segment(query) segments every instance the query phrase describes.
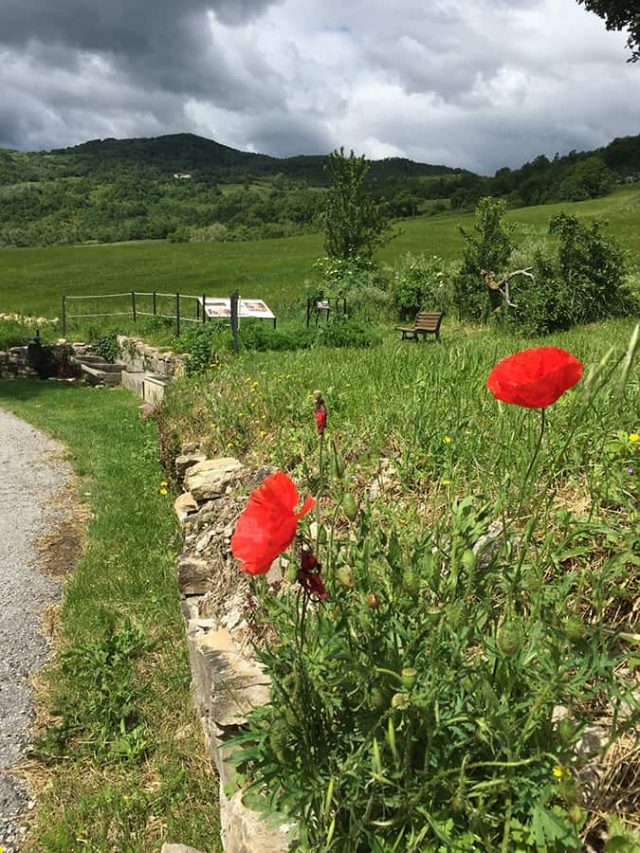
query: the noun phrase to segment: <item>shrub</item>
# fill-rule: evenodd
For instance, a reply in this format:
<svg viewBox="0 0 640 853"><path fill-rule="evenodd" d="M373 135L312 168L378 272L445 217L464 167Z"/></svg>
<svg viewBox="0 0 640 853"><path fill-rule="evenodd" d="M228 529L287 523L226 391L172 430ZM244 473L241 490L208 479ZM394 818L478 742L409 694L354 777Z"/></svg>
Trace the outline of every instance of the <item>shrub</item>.
<svg viewBox="0 0 640 853"><path fill-rule="evenodd" d="M475 219L472 231L468 232L460 228L466 244L464 249L462 265L454 280L455 303L460 317L476 320L487 320L492 308L489 292L481 276L482 269L498 275L506 270L513 249L512 230L504 221L506 201L485 196L480 200L475 210Z"/></svg>
<svg viewBox="0 0 640 853"><path fill-rule="evenodd" d="M418 312L425 309L444 310L450 307L452 295L450 291L450 273L447 264L437 255L428 259L421 255L416 257L408 253L394 271L390 286L391 300L400 319L405 320L414 319Z"/></svg>
<svg viewBox="0 0 640 853"><path fill-rule="evenodd" d="M117 335L114 333L105 335L91 342L92 349L96 355L100 356L110 363L115 363L119 355L119 346L117 340Z"/></svg>
<svg viewBox="0 0 640 853"><path fill-rule="evenodd" d="M367 348L379 344L381 340L380 334L371 326L350 318L337 318L318 329L317 341L324 346L340 348L350 347Z"/></svg>
<svg viewBox="0 0 640 853"><path fill-rule="evenodd" d="M559 238L555 255L548 257L539 252L534 260L534 282L520 277L515 283L511 292L516 308L507 311L508 324L534 336L567 329L575 325L593 322L609 317L623 315L637 310L638 300L627 283L626 260L616 241L603 233L601 222L584 223L572 216L562 214L551 220L549 228L551 234Z"/></svg>

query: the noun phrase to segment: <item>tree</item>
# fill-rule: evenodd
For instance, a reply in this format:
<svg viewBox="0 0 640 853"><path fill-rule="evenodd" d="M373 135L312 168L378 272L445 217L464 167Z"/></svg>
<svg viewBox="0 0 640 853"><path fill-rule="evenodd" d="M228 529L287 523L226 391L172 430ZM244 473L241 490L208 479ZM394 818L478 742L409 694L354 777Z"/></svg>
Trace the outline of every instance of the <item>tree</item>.
<svg viewBox="0 0 640 853"><path fill-rule="evenodd" d="M353 150L347 158L342 148L329 154L329 167L331 182L327 195L325 211L325 250L329 258L352 262L365 267L370 264L374 251L389 239L389 220L382 204L376 202L366 193L364 182L370 166L364 156L356 157Z"/></svg>
<svg viewBox="0 0 640 853"><path fill-rule="evenodd" d="M501 296L488 289L483 277L484 273L501 274L507 267L513 248L510 227L503 221L506 210L506 201L485 196L480 199L476 208L473 229L469 233L460 226L460 231L466 242L463 254L462 266L454 281L456 303L460 316L478 320L486 319L491 310L501 305Z"/></svg>
<svg viewBox="0 0 640 853"><path fill-rule="evenodd" d="M579 4L584 5L586 9L596 14L604 19L608 30L620 30L627 29L629 33L627 45L631 51L630 61L637 61L640 57L640 6L637 0L578 0Z"/></svg>

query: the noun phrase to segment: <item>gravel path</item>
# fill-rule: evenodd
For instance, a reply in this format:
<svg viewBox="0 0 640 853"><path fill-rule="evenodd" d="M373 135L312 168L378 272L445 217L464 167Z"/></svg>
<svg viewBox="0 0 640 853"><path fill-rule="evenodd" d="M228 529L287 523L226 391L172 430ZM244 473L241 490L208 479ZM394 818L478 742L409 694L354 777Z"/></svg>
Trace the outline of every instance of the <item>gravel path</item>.
<svg viewBox="0 0 640 853"><path fill-rule="evenodd" d="M28 731L33 719L31 679L47 658L49 644L41 632L40 610L59 596L59 584L39 573L37 566L38 555L34 543L55 525L56 512L51 500L66 483L70 473L69 467L60 461L61 447L12 414L0 410L0 845L7 851L19 850L24 833L21 817L34 806L22 784L6 771L23 757L28 741Z"/></svg>

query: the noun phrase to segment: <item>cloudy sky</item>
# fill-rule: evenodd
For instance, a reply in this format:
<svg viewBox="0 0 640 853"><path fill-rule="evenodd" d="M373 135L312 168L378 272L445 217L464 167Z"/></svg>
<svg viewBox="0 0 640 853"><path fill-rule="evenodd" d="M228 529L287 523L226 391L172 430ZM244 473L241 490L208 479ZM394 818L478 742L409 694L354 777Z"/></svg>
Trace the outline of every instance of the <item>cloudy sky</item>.
<svg viewBox="0 0 640 853"><path fill-rule="evenodd" d="M615 137L640 133L640 63L626 64L625 34L606 32L603 21L571 0L75 0L0 0L0 146L32 151L60 147L96 138L150 136L189 131L240 149L278 155L325 153L341 144L371 158L406 156L418 161L459 166L490 174L502 165L517 166L539 154L582 150L605 144Z"/></svg>

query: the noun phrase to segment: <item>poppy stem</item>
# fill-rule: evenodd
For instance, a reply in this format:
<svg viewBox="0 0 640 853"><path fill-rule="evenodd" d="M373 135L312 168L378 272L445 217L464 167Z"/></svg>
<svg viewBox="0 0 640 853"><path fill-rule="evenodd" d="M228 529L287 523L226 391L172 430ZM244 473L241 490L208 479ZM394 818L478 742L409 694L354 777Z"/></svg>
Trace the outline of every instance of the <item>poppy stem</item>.
<svg viewBox="0 0 640 853"><path fill-rule="evenodd" d="M545 430L546 422L546 408L539 409L541 415L540 428L535 448L522 484L523 494L531 474L540 451Z"/></svg>

